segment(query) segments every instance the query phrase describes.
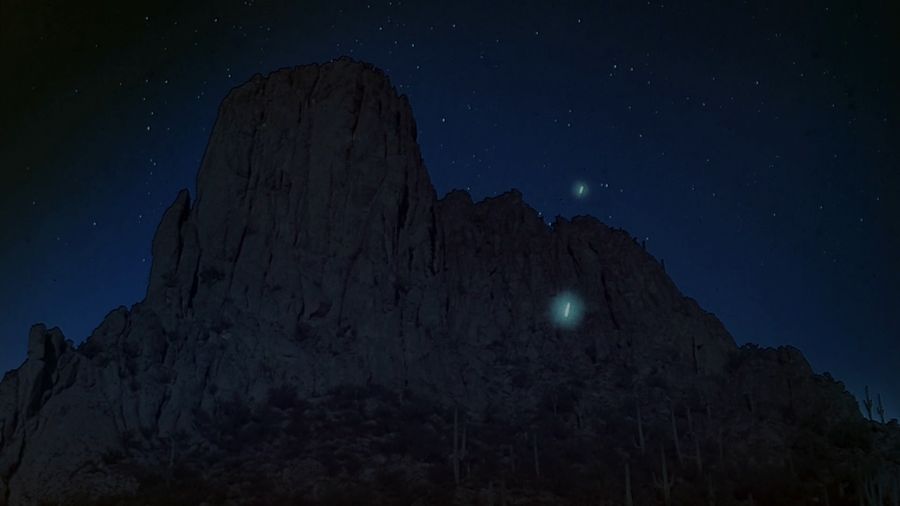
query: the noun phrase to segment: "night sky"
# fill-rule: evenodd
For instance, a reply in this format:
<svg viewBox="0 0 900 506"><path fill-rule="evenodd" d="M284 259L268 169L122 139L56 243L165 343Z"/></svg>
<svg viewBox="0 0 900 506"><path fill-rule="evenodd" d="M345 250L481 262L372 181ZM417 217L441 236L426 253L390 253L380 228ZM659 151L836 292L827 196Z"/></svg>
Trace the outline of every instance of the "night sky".
<svg viewBox="0 0 900 506"><path fill-rule="evenodd" d="M739 342L800 347L817 372L829 371L857 394L867 385L883 395L889 418L900 415L900 135L900 13L895 2L806 2L807 8L784 2L658 2L445 2L325 2L251 1L192 2L0 0L0 332L0 372L24 361L28 328L37 321L60 327L69 339L80 343L113 307L137 303L146 291L153 231L180 188L195 189L195 176L221 98L254 74L348 55L381 66L413 104L424 159L440 197L453 188L469 189L476 201L518 187L527 202L549 219L589 213L646 241L683 292L717 315ZM570 187L582 179L589 187L588 198L574 199Z"/></svg>

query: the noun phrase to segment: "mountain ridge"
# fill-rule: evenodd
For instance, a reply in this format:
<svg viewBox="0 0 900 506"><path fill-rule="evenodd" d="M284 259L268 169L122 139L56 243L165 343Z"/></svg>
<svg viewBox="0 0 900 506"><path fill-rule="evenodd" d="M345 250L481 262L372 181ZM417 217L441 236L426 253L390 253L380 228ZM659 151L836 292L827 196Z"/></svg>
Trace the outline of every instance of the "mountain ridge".
<svg viewBox="0 0 900 506"><path fill-rule="evenodd" d="M798 349L738 347L721 322L679 291L662 267L633 237L590 216L559 218L549 227L515 190L476 203L462 190L437 198L420 153L411 106L379 69L347 58L256 75L224 98L198 173L196 199L183 189L163 215L152 242L153 262L144 301L112 311L77 349L56 329L32 326L26 362L0 381L0 504L97 503L102 500L171 502L192 487L198 504L338 503L354 492L374 503L459 502L578 503L586 494L612 501L624 485L622 461L633 471L637 504L653 504L673 493L684 502L708 492L706 481L715 480L721 504L741 504L753 497L765 504L796 504L831 491L833 505L862 493L857 474L888 476L900 460L896 424L867 424L843 385L813 371ZM657 494L652 490L657 448L680 476ZM556 296L580 310L578 326L558 326L551 311ZM292 478L272 482L288 468ZM794 479L785 484L773 469ZM587 450L606 458L586 459Z"/></svg>

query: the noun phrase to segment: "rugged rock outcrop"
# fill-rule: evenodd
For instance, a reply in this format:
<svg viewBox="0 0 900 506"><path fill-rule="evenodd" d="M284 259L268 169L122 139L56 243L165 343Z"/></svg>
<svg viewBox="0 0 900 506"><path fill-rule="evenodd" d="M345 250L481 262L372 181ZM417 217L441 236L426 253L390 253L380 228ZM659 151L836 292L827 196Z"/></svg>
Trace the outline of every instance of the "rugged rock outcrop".
<svg viewBox="0 0 900 506"><path fill-rule="evenodd" d="M669 466L673 502L738 504L754 495L762 504L797 504L830 496L831 504L854 501L868 483L885 483L898 456L896 425L867 424L841 384L813 372L797 349L739 348L718 320L680 293L656 260L631 237L590 217L559 219L549 227L514 191L476 203L459 190L437 199L420 155L410 106L378 69L345 59L255 76L224 99L198 175L196 200L182 190L165 214L154 237L152 270L144 302L113 310L77 350L57 329L32 328L27 361L0 382L0 505L85 504L113 498L120 504L323 504L340 501L376 503L575 503L588 499L616 505L624 493L626 461L637 505L665 500L652 488L663 461ZM584 303L580 325L570 328L554 324L549 311L554 296L571 292Z"/></svg>

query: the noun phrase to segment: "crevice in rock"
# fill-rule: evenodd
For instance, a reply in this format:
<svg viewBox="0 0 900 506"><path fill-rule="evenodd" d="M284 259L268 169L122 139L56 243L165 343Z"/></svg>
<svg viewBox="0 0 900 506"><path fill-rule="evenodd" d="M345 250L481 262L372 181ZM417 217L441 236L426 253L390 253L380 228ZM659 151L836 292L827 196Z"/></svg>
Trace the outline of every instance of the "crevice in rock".
<svg viewBox="0 0 900 506"><path fill-rule="evenodd" d="M193 301L197 293L199 286L199 274L200 258L201 256L198 250L197 260L194 266L192 280L187 299L186 303L186 307L189 309L193 307Z"/></svg>
<svg viewBox="0 0 900 506"><path fill-rule="evenodd" d="M170 390L167 386L162 397L159 403L155 412L154 423L154 428L157 435L159 435L160 425L160 421L164 407L170 396Z"/></svg>
<svg viewBox="0 0 900 506"><path fill-rule="evenodd" d="M398 155L402 154L402 148L401 125L401 112L397 111L395 114L394 125L394 129L398 139L397 146L397 150L396 154Z"/></svg>
<svg viewBox="0 0 900 506"><path fill-rule="evenodd" d="M430 259L429 266L431 274L434 275L437 273L436 258L436 251L437 247L436 240L437 228L435 210L433 205L430 210L430 220L428 228L430 251Z"/></svg>
<svg viewBox="0 0 900 506"><path fill-rule="evenodd" d="M342 322L344 302L346 301L348 288L350 283L350 278L357 260L362 252L363 248L363 244L361 244L353 253L350 258L346 272L344 276L341 293L340 304L338 312L338 326L340 326Z"/></svg>
<svg viewBox="0 0 900 506"><path fill-rule="evenodd" d="M354 99L354 118L350 138L350 147L352 147L360 120L362 111L362 105L364 101L366 91L362 81L362 74L359 74L357 78ZM348 153L350 148L348 146Z"/></svg>
<svg viewBox="0 0 900 506"><path fill-rule="evenodd" d="M576 255L571 246L571 244L567 244L567 251L572 260L577 276L581 276L583 272L579 262Z"/></svg>
<svg viewBox="0 0 900 506"><path fill-rule="evenodd" d="M26 419L34 416L48 399L45 393L52 388L53 384L52 376L57 366L58 357L50 339L47 335L44 335L43 352L43 360L41 360L41 368L34 382L30 398L26 407Z"/></svg>
<svg viewBox="0 0 900 506"><path fill-rule="evenodd" d="M616 318L615 314L613 310L612 299L610 295L606 279L605 272L601 272L601 281L603 288L604 296L613 325L616 330L622 330Z"/></svg>
<svg viewBox="0 0 900 506"><path fill-rule="evenodd" d="M316 66L316 74L314 78L313 82L306 97L304 98L308 105L313 99L321 74L321 68L318 66Z"/></svg>
<svg viewBox="0 0 900 506"><path fill-rule="evenodd" d="M695 374L699 374L700 370L699 369L699 365L697 353L698 347L696 343L696 336L692 334L691 338L692 346L692 358Z"/></svg>
<svg viewBox="0 0 900 506"><path fill-rule="evenodd" d="M237 250L234 259L233 259L230 271L228 287L226 291L226 295L230 294L233 283L235 272L237 269L237 265L243 248L244 242L246 238L249 225L245 224L242 231L238 244Z"/></svg>
<svg viewBox="0 0 900 506"><path fill-rule="evenodd" d="M404 184L402 188L401 198L398 210L397 227L398 234L405 227L407 219L407 213L409 209L409 190L408 185Z"/></svg>

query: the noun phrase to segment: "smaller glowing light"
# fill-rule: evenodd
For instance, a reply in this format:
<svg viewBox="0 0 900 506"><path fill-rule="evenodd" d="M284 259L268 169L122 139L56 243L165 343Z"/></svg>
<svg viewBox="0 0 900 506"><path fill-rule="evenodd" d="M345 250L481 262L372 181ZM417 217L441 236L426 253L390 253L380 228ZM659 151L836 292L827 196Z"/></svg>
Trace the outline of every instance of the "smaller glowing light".
<svg viewBox="0 0 900 506"><path fill-rule="evenodd" d="M588 195L589 191L589 187L585 182L581 181L576 181L573 186L572 189L573 196L578 199L584 198Z"/></svg>
<svg viewBox="0 0 900 506"><path fill-rule="evenodd" d="M571 306L571 302L566 302L564 313L564 318L569 318Z"/></svg>

